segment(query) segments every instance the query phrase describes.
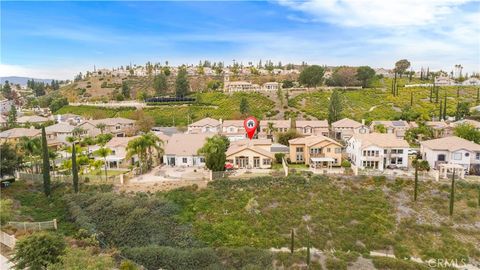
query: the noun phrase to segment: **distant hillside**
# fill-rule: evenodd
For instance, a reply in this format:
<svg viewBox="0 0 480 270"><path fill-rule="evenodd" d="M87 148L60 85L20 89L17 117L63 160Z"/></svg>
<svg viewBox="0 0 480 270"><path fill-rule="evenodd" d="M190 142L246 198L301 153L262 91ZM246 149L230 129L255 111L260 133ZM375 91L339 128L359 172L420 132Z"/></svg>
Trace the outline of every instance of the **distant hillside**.
<svg viewBox="0 0 480 270"><path fill-rule="evenodd" d="M37 82L51 83L52 79L42 79L26 77L12 76L8 76L6 77L2 77L1 76L0 81L3 85L4 82L8 80L10 83L23 85L27 85L27 81L32 79L36 81Z"/></svg>

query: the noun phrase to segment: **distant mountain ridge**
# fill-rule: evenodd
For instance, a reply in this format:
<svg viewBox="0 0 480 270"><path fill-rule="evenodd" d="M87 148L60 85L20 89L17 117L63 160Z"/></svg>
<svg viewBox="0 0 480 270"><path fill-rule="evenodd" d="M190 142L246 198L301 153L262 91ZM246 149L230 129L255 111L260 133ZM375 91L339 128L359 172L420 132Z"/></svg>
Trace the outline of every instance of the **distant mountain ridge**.
<svg viewBox="0 0 480 270"><path fill-rule="evenodd" d="M0 77L0 81L3 85L7 79L10 83L23 85L27 85L27 81L32 79L37 82L51 83L52 79L42 79L26 77L14 76L7 76L3 77Z"/></svg>

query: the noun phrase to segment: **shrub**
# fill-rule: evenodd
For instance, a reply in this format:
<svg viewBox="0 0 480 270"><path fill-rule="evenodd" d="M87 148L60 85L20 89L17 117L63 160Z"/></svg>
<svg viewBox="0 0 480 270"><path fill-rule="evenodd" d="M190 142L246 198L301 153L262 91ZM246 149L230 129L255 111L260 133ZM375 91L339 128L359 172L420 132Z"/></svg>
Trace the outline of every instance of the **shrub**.
<svg viewBox="0 0 480 270"><path fill-rule="evenodd" d="M347 270L347 263L338 259L330 257L328 257L325 261L325 262L327 269L343 270Z"/></svg>
<svg viewBox="0 0 480 270"><path fill-rule="evenodd" d="M206 269L220 264L220 261L214 250L210 248L190 249L178 249L169 247L154 245L126 249L121 252L125 255L124 256L142 265L148 269L175 269L179 270L202 269Z"/></svg>
<svg viewBox="0 0 480 270"><path fill-rule="evenodd" d="M15 253L13 260L17 269L23 269L28 268L32 270L36 270L45 269L50 264L54 264L58 262L61 255L63 256L66 245L62 236L48 232L38 232L22 238L16 243L15 249Z"/></svg>
<svg viewBox="0 0 480 270"><path fill-rule="evenodd" d="M406 260L402 260L385 257L375 257L374 256L373 261L374 266L378 269L393 270L425 270L429 269L429 268L421 264L413 262Z"/></svg>
<svg viewBox="0 0 480 270"><path fill-rule="evenodd" d="M78 269L92 270L103 269L113 269L115 265L112 257L105 255L98 255L94 253L92 248L85 249L75 248L69 248L64 255L60 256L59 262L49 266L48 270Z"/></svg>
<svg viewBox="0 0 480 270"><path fill-rule="evenodd" d="M12 210L13 205L13 201L9 199L1 199L0 202L0 224L4 224L10 220L13 214L13 208Z"/></svg>
<svg viewBox="0 0 480 270"><path fill-rule="evenodd" d="M282 164L282 160L285 156L285 153L275 153L275 159L276 163Z"/></svg>

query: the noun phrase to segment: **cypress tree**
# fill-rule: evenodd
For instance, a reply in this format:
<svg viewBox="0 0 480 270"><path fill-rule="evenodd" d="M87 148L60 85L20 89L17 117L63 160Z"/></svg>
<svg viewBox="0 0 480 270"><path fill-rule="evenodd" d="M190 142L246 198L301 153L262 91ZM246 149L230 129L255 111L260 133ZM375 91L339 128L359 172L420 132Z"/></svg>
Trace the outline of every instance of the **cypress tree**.
<svg viewBox="0 0 480 270"><path fill-rule="evenodd" d="M339 92L336 90L334 90L330 98L330 102L328 110L328 122L330 125L334 122L340 120L342 109L341 98Z"/></svg>
<svg viewBox="0 0 480 270"><path fill-rule="evenodd" d="M79 181L77 164L76 159L76 149L75 142L73 142L72 147L72 166L73 184L74 192L77 193L79 189L78 186Z"/></svg>
<svg viewBox="0 0 480 270"><path fill-rule="evenodd" d="M290 246L291 254L295 253L294 252L294 231L295 230L291 229L291 241Z"/></svg>
<svg viewBox="0 0 480 270"><path fill-rule="evenodd" d="M418 164L415 164L414 169L415 167L415 173L414 190L414 201L418 200L417 199L418 187Z"/></svg>
<svg viewBox="0 0 480 270"><path fill-rule="evenodd" d="M413 92L411 92L410 102L410 106L413 107Z"/></svg>
<svg viewBox="0 0 480 270"><path fill-rule="evenodd" d="M477 91L477 100L476 98L477 104L480 100L480 88L478 88Z"/></svg>
<svg viewBox="0 0 480 270"><path fill-rule="evenodd" d="M455 178L455 168L453 171L451 186L450 203L449 212L451 217L453 215L454 201L454 194Z"/></svg>
<svg viewBox="0 0 480 270"><path fill-rule="evenodd" d="M444 104L443 102L444 107L443 112L443 119L446 120L447 118L447 96L445 92L444 100Z"/></svg>
<svg viewBox="0 0 480 270"><path fill-rule="evenodd" d="M435 91L436 99L435 103L438 103L439 99L439 88L437 87L435 87Z"/></svg>
<svg viewBox="0 0 480 270"><path fill-rule="evenodd" d="M433 85L430 89L430 94L429 99L430 97L430 103L432 103L433 99L433 90L434 86Z"/></svg>
<svg viewBox="0 0 480 270"><path fill-rule="evenodd" d="M442 101L440 101L439 112L439 120L440 122L443 116L443 111L442 113L443 106L442 105Z"/></svg>
<svg viewBox="0 0 480 270"><path fill-rule="evenodd" d="M50 170L50 161L48 151L48 147L45 129L45 127L42 127L42 147L43 167L43 180L44 192L47 197L49 197L51 193L51 189Z"/></svg>

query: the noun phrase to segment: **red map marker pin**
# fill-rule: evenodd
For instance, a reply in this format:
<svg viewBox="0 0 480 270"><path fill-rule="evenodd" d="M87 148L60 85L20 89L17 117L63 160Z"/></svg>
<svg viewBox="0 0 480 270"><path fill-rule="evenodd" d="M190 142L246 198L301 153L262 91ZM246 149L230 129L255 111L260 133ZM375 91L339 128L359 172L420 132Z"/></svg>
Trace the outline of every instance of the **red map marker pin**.
<svg viewBox="0 0 480 270"><path fill-rule="evenodd" d="M258 126L258 121L255 117L251 116L244 120L244 127L246 131L249 138L250 139L252 139L255 133Z"/></svg>

